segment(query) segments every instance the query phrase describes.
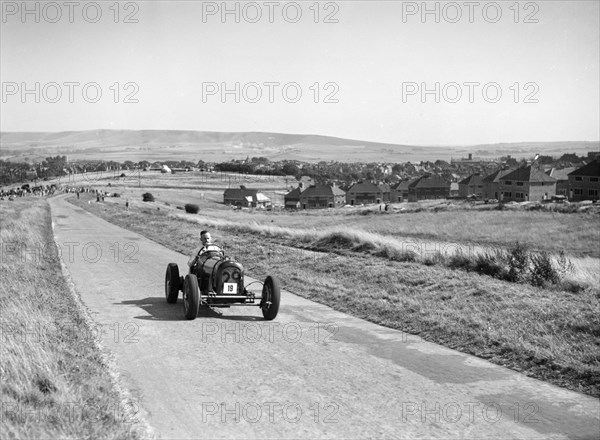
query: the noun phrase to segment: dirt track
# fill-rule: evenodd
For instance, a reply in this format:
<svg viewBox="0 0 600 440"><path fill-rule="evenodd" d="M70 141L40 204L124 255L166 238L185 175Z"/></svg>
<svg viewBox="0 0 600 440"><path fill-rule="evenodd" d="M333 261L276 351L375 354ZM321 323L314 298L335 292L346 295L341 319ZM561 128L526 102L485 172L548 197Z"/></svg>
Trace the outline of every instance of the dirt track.
<svg viewBox="0 0 600 440"><path fill-rule="evenodd" d="M258 308L235 308L201 312L195 321L185 321L181 297L176 305L167 304L164 297L164 271L168 262L176 262L183 270L188 257L167 249L139 235L113 225L67 203L63 196L51 199L56 240L73 283L102 332L104 347L113 354L123 383L135 397L142 413L161 438L472 438L597 438L600 431L598 400L529 378L480 359L422 341L417 337L362 321L286 292L282 293L282 306L277 320L266 324Z"/></svg>

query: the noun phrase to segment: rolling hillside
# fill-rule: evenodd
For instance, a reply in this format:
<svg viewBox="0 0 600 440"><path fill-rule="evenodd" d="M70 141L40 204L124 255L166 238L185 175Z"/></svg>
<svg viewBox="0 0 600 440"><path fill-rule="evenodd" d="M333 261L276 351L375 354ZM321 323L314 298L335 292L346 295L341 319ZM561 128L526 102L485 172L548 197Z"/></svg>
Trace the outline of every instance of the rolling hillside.
<svg viewBox="0 0 600 440"><path fill-rule="evenodd" d="M123 160L192 160L219 161L237 158L263 156L272 160L291 159L314 161L342 160L349 162L361 162L376 161L399 162L457 158L472 153L476 156L491 157L510 154L516 157L528 157L537 153L555 155L560 155L565 152L583 154L600 148L599 142L539 142L467 146L415 146L372 142L325 136L258 132L224 132L157 130L89 130L85 131L50 132L0 132L0 159L35 162L50 155L68 155L69 160L86 159Z"/></svg>

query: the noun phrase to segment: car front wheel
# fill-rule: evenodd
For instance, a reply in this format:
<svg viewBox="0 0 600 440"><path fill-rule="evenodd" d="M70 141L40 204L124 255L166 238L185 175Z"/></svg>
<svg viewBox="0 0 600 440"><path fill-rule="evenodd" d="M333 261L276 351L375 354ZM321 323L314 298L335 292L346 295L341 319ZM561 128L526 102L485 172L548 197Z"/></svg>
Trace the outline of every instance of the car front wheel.
<svg viewBox="0 0 600 440"><path fill-rule="evenodd" d="M184 278L183 297L185 319L192 320L196 319L198 311L200 299L198 285L197 277L193 274L189 274Z"/></svg>
<svg viewBox="0 0 600 440"><path fill-rule="evenodd" d="M173 304L177 302L177 300L180 288L180 279L178 267L176 263L169 263L166 271L165 280L165 296L167 302Z"/></svg>
<svg viewBox="0 0 600 440"><path fill-rule="evenodd" d="M263 287L262 294L261 307L264 319L267 320L273 320L277 316L280 304L280 285L278 279L269 275L265 281Z"/></svg>

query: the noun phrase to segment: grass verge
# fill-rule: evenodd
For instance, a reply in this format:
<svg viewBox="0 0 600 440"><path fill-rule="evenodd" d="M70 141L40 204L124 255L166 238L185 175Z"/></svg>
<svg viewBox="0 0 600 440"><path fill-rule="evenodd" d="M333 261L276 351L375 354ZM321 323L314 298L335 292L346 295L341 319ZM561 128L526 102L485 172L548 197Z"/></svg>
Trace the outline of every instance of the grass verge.
<svg viewBox="0 0 600 440"><path fill-rule="evenodd" d="M198 244L198 232L205 226L211 228L217 241L244 264L253 276L260 278L272 273L280 278L284 288L338 310L393 328L419 335L424 339L484 358L540 379L594 396L600 396L600 309L598 293L590 288L574 293L499 280L473 272L397 259L391 259L387 256L367 255L347 250L348 243L341 236L337 243L328 243L332 252L317 252L281 244L295 242L300 237L273 236L264 231L254 231L208 220L205 224L196 216L178 216L154 209L136 207L127 212L120 205L88 203L80 199L78 205L118 225L139 233L169 248L187 254Z"/></svg>
<svg viewBox="0 0 600 440"><path fill-rule="evenodd" d="M1 401L1 416L0 439L40 438L133 439L148 436L145 425L136 418L136 403L126 399L118 391L94 334L78 301L70 292L70 286L62 274L61 264L53 238L49 205L42 198L1 202L2 216L1 245L1 277L0 300L2 340L0 347Z"/></svg>

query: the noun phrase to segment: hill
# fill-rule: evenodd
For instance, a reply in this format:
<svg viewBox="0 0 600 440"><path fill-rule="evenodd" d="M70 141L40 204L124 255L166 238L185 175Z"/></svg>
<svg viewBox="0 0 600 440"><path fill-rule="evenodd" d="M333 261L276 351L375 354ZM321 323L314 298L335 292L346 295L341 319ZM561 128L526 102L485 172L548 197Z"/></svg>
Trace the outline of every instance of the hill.
<svg viewBox="0 0 600 440"><path fill-rule="evenodd" d="M565 152L583 154L600 148L599 142L546 142L510 143L468 146L416 146L373 142L318 135L290 134L262 132L226 132L163 130L99 130L55 132L0 132L0 159L18 161L35 162L51 155L67 155L69 160L96 159L121 161L130 160L191 160L220 161L238 158L263 156L272 160L291 159L310 161L342 160L348 162L368 162L373 161L398 162L460 158L472 152L474 156L493 157L509 154L515 157L528 157L537 153L559 155Z"/></svg>

